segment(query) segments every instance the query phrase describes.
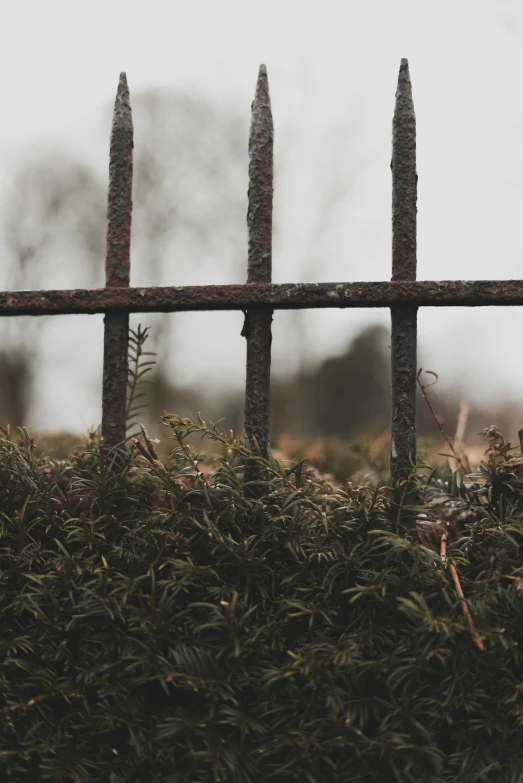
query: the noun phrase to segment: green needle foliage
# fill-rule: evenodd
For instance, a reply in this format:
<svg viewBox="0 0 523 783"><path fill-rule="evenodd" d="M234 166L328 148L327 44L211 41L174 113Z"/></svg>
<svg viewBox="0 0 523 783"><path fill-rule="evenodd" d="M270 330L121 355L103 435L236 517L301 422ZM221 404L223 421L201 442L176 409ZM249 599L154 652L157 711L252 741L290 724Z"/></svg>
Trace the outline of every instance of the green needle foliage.
<svg viewBox="0 0 523 783"><path fill-rule="evenodd" d="M523 485L499 449L491 452L479 475L460 485L417 474L418 511L392 507L387 487L328 485L300 462L289 468L273 458L254 457L243 441L205 423L166 414L163 421L173 439L173 453L162 463L146 433L126 452L107 452L95 438L66 462L37 456L30 435L20 429L18 443L0 438L0 781L89 783L288 783L406 782L513 783L523 782L523 560ZM269 472L269 494L260 500L243 497L241 461L247 457L258 459ZM223 452L211 475L185 442L194 431L221 444ZM472 623L484 649L479 648L452 577L457 572ZM425 523L424 533L415 531L416 513ZM443 529L448 537L446 554L439 547Z"/></svg>
<svg viewBox="0 0 523 783"><path fill-rule="evenodd" d="M156 360L143 359L146 357L157 356L156 352L145 351L144 347L149 335L150 327L142 328L140 323L136 331L129 329L129 342L128 359L129 363L128 376L128 395L126 413L127 431L137 424L137 417L147 409L147 405L143 403L143 399L146 395L144 385L153 382L145 377L156 363ZM129 433L128 437L132 437L138 433Z"/></svg>

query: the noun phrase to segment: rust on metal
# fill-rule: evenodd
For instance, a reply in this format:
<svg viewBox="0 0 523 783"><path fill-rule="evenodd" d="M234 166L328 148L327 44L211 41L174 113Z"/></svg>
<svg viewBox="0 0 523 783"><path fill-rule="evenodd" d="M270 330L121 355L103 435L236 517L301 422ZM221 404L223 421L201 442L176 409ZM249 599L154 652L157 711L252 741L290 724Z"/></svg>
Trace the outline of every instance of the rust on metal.
<svg viewBox="0 0 523 783"><path fill-rule="evenodd" d="M130 248L132 205L133 143L133 128L129 94L126 77L123 72L120 76L114 108L110 149L108 207L107 213L106 290L128 287L130 282ZM104 320L103 394L102 405L102 433L109 448L122 443L126 436L126 406L128 375L128 345L129 311L107 308Z"/></svg>
<svg viewBox="0 0 523 783"><path fill-rule="evenodd" d="M0 316L88 314L96 314L112 310L126 313L246 310L250 308L277 310L332 308L374 308L404 305L435 307L523 306L523 280L498 280L458 281L396 281L344 283L252 284L169 287L115 288L61 290L9 291L0 293Z"/></svg>
<svg viewBox="0 0 523 783"><path fill-rule="evenodd" d="M257 284L267 284L271 282L272 264L273 153L273 123L266 66L260 65L254 101L252 105L249 141L249 179L247 220L248 226L248 264L247 287ZM245 430L249 438L255 438L265 458L269 441L270 411L270 374L272 333L271 329L272 309L247 309L242 335L246 337L247 347L245 409ZM257 465L247 461L245 471L245 482L260 482L267 479L266 471ZM253 484L245 489L248 495L260 497L267 493L267 487L262 484Z"/></svg>
<svg viewBox="0 0 523 783"><path fill-rule="evenodd" d="M416 125L408 61L403 59L400 67L393 122L393 142L391 167L393 178L392 209L393 243L392 280L416 280L416 252L417 179L416 166Z"/></svg>
<svg viewBox="0 0 523 783"><path fill-rule="evenodd" d="M255 97L252 104L249 143L249 178L247 223L249 231L248 246L248 283L270 283L272 271L272 214L273 192L273 123L266 66L260 65Z"/></svg>
<svg viewBox="0 0 523 783"><path fill-rule="evenodd" d="M417 179L416 164L416 125L408 60L402 59L400 67L393 122L392 173L393 182L392 203L392 281L416 280L416 253ZM392 486L398 486L400 482L408 478L415 460L416 446L416 387L417 355L417 306L410 304L391 307L391 385L392 407L391 430L391 458L390 463Z"/></svg>

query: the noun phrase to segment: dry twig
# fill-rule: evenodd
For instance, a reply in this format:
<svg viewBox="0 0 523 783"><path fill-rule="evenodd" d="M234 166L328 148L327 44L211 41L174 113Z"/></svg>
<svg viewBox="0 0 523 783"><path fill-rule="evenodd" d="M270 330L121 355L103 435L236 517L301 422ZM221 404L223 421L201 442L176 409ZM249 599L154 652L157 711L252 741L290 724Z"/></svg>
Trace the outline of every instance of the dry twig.
<svg viewBox="0 0 523 783"><path fill-rule="evenodd" d="M460 600L462 611L467 620L470 632L474 642L481 651L485 651L485 646L482 638L474 624L473 619L465 599L457 571L453 564L449 562L449 568L454 584L457 593ZM440 544L440 556L443 563L447 561L446 549L448 533L444 532L441 537Z"/></svg>
<svg viewBox="0 0 523 783"><path fill-rule="evenodd" d="M425 391L425 389L437 383L439 379L437 373L430 371L425 371L426 373L434 376L435 380L428 384L422 384L420 380L420 376L423 371L421 367L417 374L417 381L420 387L421 393L432 415L436 422L441 433L448 445L463 474L470 472L463 463L456 451L452 442L445 432L441 419L435 412L431 404Z"/></svg>

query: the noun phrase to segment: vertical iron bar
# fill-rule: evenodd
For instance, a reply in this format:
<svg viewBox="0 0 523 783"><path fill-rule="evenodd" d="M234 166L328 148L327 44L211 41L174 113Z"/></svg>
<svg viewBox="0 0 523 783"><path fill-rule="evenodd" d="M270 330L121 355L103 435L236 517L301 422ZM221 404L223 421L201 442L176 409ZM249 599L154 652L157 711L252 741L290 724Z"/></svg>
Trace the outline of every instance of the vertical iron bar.
<svg viewBox="0 0 523 783"><path fill-rule="evenodd" d="M417 181L416 164L416 125L408 61L402 58L399 74L393 122L393 145L391 166L393 181L393 199L392 220L393 234L392 257L392 280L416 280L416 250ZM392 379L391 461L390 466L393 487L408 478L416 451L416 403L417 321L417 306L404 305L391 307L392 339Z"/></svg>
<svg viewBox="0 0 523 783"><path fill-rule="evenodd" d="M133 127L128 86L125 73L121 73L114 107L110 151L108 208L107 212L106 277L106 287L127 287L130 283L130 244L132 205L133 139ZM128 339L129 313L107 311L104 320L103 397L102 408L102 434L109 447L122 443L126 436L126 412L128 373Z"/></svg>
<svg viewBox="0 0 523 783"><path fill-rule="evenodd" d="M272 263L273 150L273 125L266 66L260 65L255 97L252 105L249 141L249 180L247 221L249 233L247 284L271 283ZM252 309L246 312L243 333L247 341L247 359L245 405L245 430L249 438L255 437L263 456L266 456L269 439L270 399L271 330L272 310ZM245 482L267 480L266 470L247 460L245 472ZM246 494L252 497L262 497L268 490L262 485L246 487Z"/></svg>

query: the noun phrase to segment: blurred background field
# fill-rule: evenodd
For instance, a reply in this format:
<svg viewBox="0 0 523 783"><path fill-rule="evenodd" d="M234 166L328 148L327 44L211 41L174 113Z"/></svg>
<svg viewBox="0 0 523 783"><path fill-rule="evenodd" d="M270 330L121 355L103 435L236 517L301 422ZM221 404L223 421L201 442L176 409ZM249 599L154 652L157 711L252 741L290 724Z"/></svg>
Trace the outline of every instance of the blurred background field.
<svg viewBox="0 0 523 783"><path fill-rule="evenodd" d="M273 393L272 449L275 458L289 465L305 457L307 464L327 480L335 483L369 481L386 484L389 476L390 443L388 372L384 329L370 328L358 336L345 355L323 362L316 372L297 375L275 386ZM423 373L420 373L418 387L418 452L424 462L444 474L459 470L463 473L474 472L484 458L486 446L479 429L488 418L489 411L471 407L466 403L434 393L433 387L421 389ZM243 416L241 392L216 400L190 390L181 393L171 390L173 406L166 411L193 417L202 414L207 421L238 434L242 431ZM156 441L159 455L163 460L174 446L169 430L153 413L155 404L163 398L152 382L147 387L144 411L129 431L137 432L141 422ZM81 436L66 432L44 432L35 434L37 449L56 459L65 459L76 449L82 449L89 438L88 432ZM497 410L497 419L508 440L519 445L517 430L513 425L513 410ZM215 442L189 436L188 441L197 452L210 457L223 456ZM201 407L193 409L195 398ZM218 418L225 410L227 417ZM428 385L434 379L424 379Z"/></svg>
<svg viewBox="0 0 523 783"><path fill-rule="evenodd" d="M272 450L274 457L287 467L305 457L307 467L315 469L321 477L332 483L341 484L350 481L356 484L370 482L374 485L387 483L389 473L390 442L387 431L375 440L363 436L352 443L335 436L311 438L303 438L282 434L276 441ZM66 433L42 433L35 436L37 450L55 460L68 459L75 450L83 450L88 439ZM457 469L456 461L446 455L445 444L435 437L421 437L418 442L419 455L432 468L439 467L440 475L444 476ZM465 457L472 473L484 458L486 444L464 444L460 452ZM215 444L207 442L202 446L198 439L189 437L187 441L194 449L212 457L224 456ZM158 455L164 460L174 446L167 432L162 432L157 447Z"/></svg>

